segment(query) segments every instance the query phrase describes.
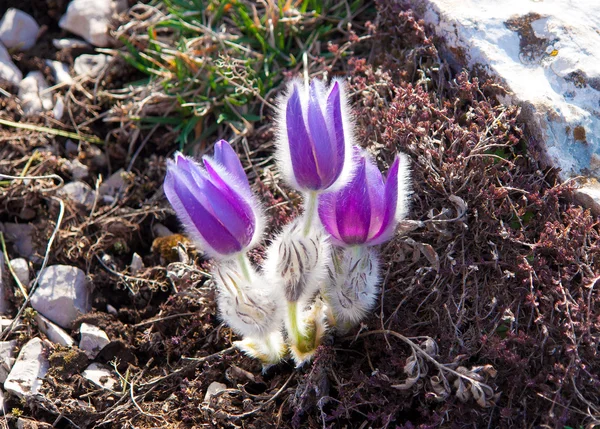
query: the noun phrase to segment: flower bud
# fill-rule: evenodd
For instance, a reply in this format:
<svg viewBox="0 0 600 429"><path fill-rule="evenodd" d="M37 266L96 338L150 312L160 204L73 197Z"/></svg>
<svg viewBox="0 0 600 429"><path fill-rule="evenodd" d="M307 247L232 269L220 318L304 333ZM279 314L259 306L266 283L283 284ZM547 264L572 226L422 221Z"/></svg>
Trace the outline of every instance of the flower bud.
<svg viewBox="0 0 600 429"><path fill-rule="evenodd" d="M283 301L277 290L252 268L248 264L244 267L234 260L220 262L213 270L213 277L219 290L217 303L222 319L239 335L256 339L261 339L273 333L281 330L283 311L282 305Z"/></svg>
<svg viewBox="0 0 600 429"><path fill-rule="evenodd" d="M300 191L329 191L341 187L350 179L353 169L352 151L353 139L353 126L343 83L335 79L327 90L321 81L314 79L308 87L299 80L295 80L289 83L287 89L278 106L278 126L277 139L278 159L282 173L290 185Z"/></svg>
<svg viewBox="0 0 600 429"><path fill-rule="evenodd" d="M280 286L288 302L305 301L313 297L319 289L321 280L325 279L330 250L328 238L323 232L321 227L310 229L306 235L302 232L302 217L287 225L279 236L272 242L267 251L267 256L264 267L265 275L269 281Z"/></svg>
<svg viewBox="0 0 600 429"><path fill-rule="evenodd" d="M164 189L166 195L187 232L203 251L214 257L223 258L232 256L249 248L259 239L262 232L262 214L257 200L252 192L240 162L232 148L226 141L222 140L215 145L215 157L203 157L204 169L190 158L177 153L173 161L168 161Z"/></svg>
<svg viewBox="0 0 600 429"><path fill-rule="evenodd" d="M355 176L345 187L338 191L319 195L318 213L325 230L331 235L334 244L343 246L352 245L373 245L380 244L388 240L393 236L397 222L405 217L408 212L409 180L409 158L404 154L399 154L389 170L387 180L385 184L381 173L375 164L362 149L355 148L355 156L358 164Z"/></svg>
<svg viewBox="0 0 600 429"><path fill-rule="evenodd" d="M380 266L376 250L371 247L355 246L346 248L338 248L334 251L329 268L329 282L325 283L322 292L323 296L329 307L330 316L330 323L338 328L338 332L344 332L351 328L364 319L368 312L372 310L376 303L376 299L379 291L380 273Z"/></svg>

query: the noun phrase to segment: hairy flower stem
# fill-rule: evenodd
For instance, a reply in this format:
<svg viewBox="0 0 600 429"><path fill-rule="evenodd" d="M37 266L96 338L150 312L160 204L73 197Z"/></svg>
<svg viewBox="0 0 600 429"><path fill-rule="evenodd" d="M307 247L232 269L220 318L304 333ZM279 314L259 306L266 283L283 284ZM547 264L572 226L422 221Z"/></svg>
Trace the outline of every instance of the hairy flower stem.
<svg viewBox="0 0 600 429"><path fill-rule="evenodd" d="M240 267L242 271L242 273L246 280L251 281L249 265L249 262L245 254L246 253L240 253L238 256L237 260Z"/></svg>
<svg viewBox="0 0 600 429"><path fill-rule="evenodd" d="M299 321L299 317L302 317L302 313L298 314L298 303L290 301L288 304L288 333L290 336L291 348L295 350L297 354L304 355L311 355L316 348L315 339L315 330L314 321L311 323L306 323L303 319L302 323L308 328L303 331L300 326Z"/></svg>
<svg viewBox="0 0 600 429"><path fill-rule="evenodd" d="M306 237L309 233L315 217L317 204L317 198L318 194L314 191L310 191L307 196L306 207L304 215L305 215L305 221L303 231L303 235Z"/></svg>
<svg viewBox="0 0 600 429"><path fill-rule="evenodd" d="M292 342L292 343L297 345L302 342L303 336L299 329L298 323L297 306L297 302L288 302L289 332Z"/></svg>

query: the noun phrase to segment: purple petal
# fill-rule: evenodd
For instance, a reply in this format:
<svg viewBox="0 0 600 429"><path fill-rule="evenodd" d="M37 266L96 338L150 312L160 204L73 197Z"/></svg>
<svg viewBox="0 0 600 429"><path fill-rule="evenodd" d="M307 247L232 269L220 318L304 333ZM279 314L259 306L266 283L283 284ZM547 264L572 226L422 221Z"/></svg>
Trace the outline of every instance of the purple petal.
<svg viewBox="0 0 600 429"><path fill-rule="evenodd" d="M342 241L337 225L336 213L337 193L332 192L319 195L318 213L322 224L328 233L335 239Z"/></svg>
<svg viewBox="0 0 600 429"><path fill-rule="evenodd" d="M382 175L376 164L371 160L367 158L366 165L366 178L369 202L371 209L371 216L368 236L370 238L377 234L380 230L385 216L385 198L384 191L385 187Z"/></svg>
<svg viewBox="0 0 600 429"><path fill-rule="evenodd" d="M371 213L371 208L369 202L369 196L366 181L366 172L365 159L363 156L358 165L356 175L352 180L340 193L338 197L340 200L336 206L336 216L339 233L343 240L347 244L362 244L366 242L368 236Z"/></svg>
<svg viewBox="0 0 600 429"><path fill-rule="evenodd" d="M317 190L321 188L321 180L318 174L313 151L312 143L304 122L301 102L297 86L294 84L294 89L287 103L286 110L286 124L291 160L295 178L297 182L300 186L313 190Z"/></svg>
<svg viewBox="0 0 600 429"><path fill-rule="evenodd" d="M205 159L204 161L208 178L199 187L198 192L202 194L208 202L205 206L227 229L244 247L249 244L252 239L255 227L256 220L250 204L244 200L242 196L221 178L209 159Z"/></svg>
<svg viewBox="0 0 600 429"><path fill-rule="evenodd" d="M345 139L343 126L341 102L341 96L339 83L335 82L332 87L327 101L328 117L332 122L335 146L335 178L339 177L343 167L343 163L345 155Z"/></svg>
<svg viewBox="0 0 600 429"><path fill-rule="evenodd" d="M380 244L390 239L394 232L395 224L396 226L395 215L398 198L398 181L399 159L397 158L389 169L384 193L385 206L384 217L379 231L372 237L371 244Z"/></svg>
<svg viewBox="0 0 600 429"><path fill-rule="evenodd" d="M318 173L322 180L322 188L325 189L331 185L337 177L336 172L336 158L337 154L330 138L328 127L319 102L320 94L317 90L316 82L314 79L310 87L310 93L308 105L308 126L312 142Z"/></svg>
<svg viewBox="0 0 600 429"><path fill-rule="evenodd" d="M247 188L248 192L251 192L249 183L247 177L240 161L236 153L229 143L223 139L215 143L213 159L225 167L225 168L231 175L235 177L239 184Z"/></svg>
<svg viewBox="0 0 600 429"><path fill-rule="evenodd" d="M243 248L240 243L229 231L203 204L198 197L202 195L198 190L194 183L189 180L190 173L182 169L177 169L180 163L177 159L177 166L168 169L164 187L165 193L168 199L176 211L178 216L192 233L197 233L211 247L214 252L222 254L231 254L239 251ZM189 162L183 162L184 165L189 165Z"/></svg>

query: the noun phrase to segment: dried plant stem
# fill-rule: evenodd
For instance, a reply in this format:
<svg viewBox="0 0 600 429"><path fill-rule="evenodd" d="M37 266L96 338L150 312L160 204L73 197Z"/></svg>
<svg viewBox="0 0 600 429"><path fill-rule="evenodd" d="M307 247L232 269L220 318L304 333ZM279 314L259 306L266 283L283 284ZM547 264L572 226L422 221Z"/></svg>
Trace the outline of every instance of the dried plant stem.
<svg viewBox="0 0 600 429"><path fill-rule="evenodd" d="M456 371L439 362L410 339L394 331L388 330L376 330L362 333L353 338L359 338L368 336L381 334L394 336L409 345L414 353L418 354L425 359L434 365L438 370L447 372L459 378L461 378L475 385L485 385L485 384L466 375Z"/></svg>
<svg viewBox="0 0 600 429"><path fill-rule="evenodd" d="M10 259L8 255L5 240L4 235L0 230L0 241L5 260L8 268L15 282L19 288L24 298L26 299L28 298L28 294L24 286L19 279L14 270L10 262Z"/></svg>
<svg viewBox="0 0 600 429"><path fill-rule="evenodd" d="M31 124L21 123L11 121L3 119L0 119L0 125L29 130L46 133L63 137L86 141L86 142L98 144L103 144L104 141L94 136L89 136L51 128L39 126Z"/></svg>

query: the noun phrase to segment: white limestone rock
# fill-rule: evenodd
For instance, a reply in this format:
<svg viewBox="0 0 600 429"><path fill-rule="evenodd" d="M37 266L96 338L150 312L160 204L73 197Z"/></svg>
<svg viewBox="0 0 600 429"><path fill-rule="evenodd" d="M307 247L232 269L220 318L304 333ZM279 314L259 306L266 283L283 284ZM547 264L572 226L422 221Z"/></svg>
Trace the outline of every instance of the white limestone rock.
<svg viewBox="0 0 600 429"><path fill-rule="evenodd" d="M100 387L110 390L114 390L119 384L112 370L106 366L101 364L96 363L92 363L83 371L82 376L93 383Z"/></svg>
<svg viewBox="0 0 600 429"><path fill-rule="evenodd" d="M74 160L69 160L65 161L64 166L68 169L72 176L76 180L81 180L87 178L89 175L89 169L86 165L82 163L77 159L72 159Z"/></svg>
<svg viewBox="0 0 600 429"><path fill-rule="evenodd" d="M573 191L573 200L584 207L589 208L594 215L599 216L600 214L600 183L595 179L588 178L583 180L578 188Z"/></svg>
<svg viewBox="0 0 600 429"><path fill-rule="evenodd" d="M31 297L31 304L34 309L55 323L64 328L71 329L74 320L78 317L91 311L91 300L85 273L80 268L64 265L54 265L46 268L40 275L39 283L37 288Z"/></svg>
<svg viewBox="0 0 600 429"><path fill-rule="evenodd" d="M209 402L212 397L218 393L227 389L226 385L222 383L214 381L209 385L205 394L203 402Z"/></svg>
<svg viewBox="0 0 600 429"><path fill-rule="evenodd" d="M444 41L448 50L442 53L460 66L472 68L482 66L490 74L497 77L507 85L511 93L504 102L514 102L522 107L528 130L539 143L545 153L544 160L562 169L562 178L576 176L588 170L595 175L600 175L600 34L600 3L596 0L584 0L573 2L565 0L541 1L502 0L411 0L417 14L427 22Z"/></svg>
<svg viewBox="0 0 600 429"><path fill-rule="evenodd" d="M72 201L90 208L92 207L96 196L96 192L86 183L81 181L75 181L65 184L57 193L58 195L68 199Z"/></svg>
<svg viewBox="0 0 600 429"><path fill-rule="evenodd" d="M138 254L134 252L130 266L130 274L135 275L143 269L144 269L144 265L142 257Z"/></svg>
<svg viewBox="0 0 600 429"><path fill-rule="evenodd" d="M63 329L56 325L46 318L39 313L37 313L35 319L38 326L39 330L45 334L50 341L56 344L67 347L72 347L75 343L72 337Z"/></svg>
<svg viewBox="0 0 600 429"><path fill-rule="evenodd" d="M20 98L25 115L34 115L52 109L54 105L53 99L48 86L42 73L38 71L34 71L29 73L19 84L18 98Z"/></svg>
<svg viewBox="0 0 600 429"><path fill-rule="evenodd" d="M108 55L104 54L97 54L93 55L89 54L84 54L77 57L74 62L74 71L77 76L87 76L91 78L95 78L99 76L102 72L104 68L108 65L112 57Z"/></svg>
<svg viewBox="0 0 600 429"><path fill-rule="evenodd" d="M63 97L57 94L55 105L52 111L52 115L55 119L60 120L63 118L64 114L65 107L63 99Z"/></svg>
<svg viewBox="0 0 600 429"><path fill-rule="evenodd" d="M53 39L52 42L54 47L59 50L66 49L89 49L93 46L83 40L72 38L64 38L62 39Z"/></svg>
<svg viewBox="0 0 600 429"><path fill-rule="evenodd" d="M15 361L14 355L16 351L17 341L12 339L11 341L0 341L0 383L4 383L8 376Z"/></svg>
<svg viewBox="0 0 600 429"><path fill-rule="evenodd" d="M57 84L71 85L74 81L70 74L68 66L66 64L59 61L49 60L45 60L46 65L50 68L55 79Z"/></svg>
<svg viewBox="0 0 600 429"><path fill-rule="evenodd" d="M14 319L4 318L6 317L0 317L0 332L4 331L4 330L12 325ZM22 325L21 323L17 323L17 327L21 327Z"/></svg>
<svg viewBox="0 0 600 429"><path fill-rule="evenodd" d="M0 43L0 80L5 80L13 85L18 86L21 81L23 77L22 73L12 60L11 56L6 48Z"/></svg>
<svg viewBox="0 0 600 429"><path fill-rule="evenodd" d="M21 398L26 398L37 394L49 367L49 364L45 356L44 350L45 346L43 341L37 337L32 339L23 346L4 384L4 387L6 391Z"/></svg>
<svg viewBox="0 0 600 429"><path fill-rule="evenodd" d="M27 50L34 47L40 28L35 19L28 14L16 8L9 8L0 21L0 41L7 49Z"/></svg>
<svg viewBox="0 0 600 429"><path fill-rule="evenodd" d="M90 359L94 359L98 354L110 341L106 333L96 326L86 323L82 323L80 329L80 334L81 338L79 344L79 348L83 350Z"/></svg>
<svg viewBox="0 0 600 429"><path fill-rule="evenodd" d="M23 286L27 288L29 284L30 280L30 276L29 265L25 258L15 258L10 261L11 266L17 277Z"/></svg>
<svg viewBox="0 0 600 429"><path fill-rule="evenodd" d="M109 28L110 20L113 14L123 11L126 7L126 3L122 1L102 0L72 0L66 12L58 23L60 27L81 37L96 47L108 47L112 43L112 39L109 34Z"/></svg>

